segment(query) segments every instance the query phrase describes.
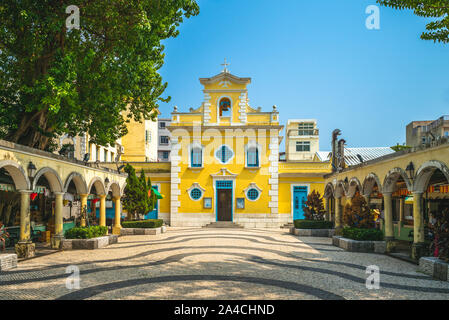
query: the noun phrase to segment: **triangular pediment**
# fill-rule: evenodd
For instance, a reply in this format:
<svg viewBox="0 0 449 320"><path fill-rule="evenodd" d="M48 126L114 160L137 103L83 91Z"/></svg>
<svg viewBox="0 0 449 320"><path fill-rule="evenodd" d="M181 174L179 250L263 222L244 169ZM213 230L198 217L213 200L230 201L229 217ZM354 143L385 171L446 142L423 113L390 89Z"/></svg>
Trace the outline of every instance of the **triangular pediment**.
<svg viewBox="0 0 449 320"><path fill-rule="evenodd" d="M228 72L221 72L221 73L213 77L209 78L200 78L200 83L204 85L208 84L212 84L223 81L228 81L232 83L241 84L247 84L251 83L251 78L243 78L235 76Z"/></svg>
<svg viewBox="0 0 449 320"><path fill-rule="evenodd" d="M210 175L213 177L235 177L239 175L231 172L226 168L221 168L217 173L213 174Z"/></svg>

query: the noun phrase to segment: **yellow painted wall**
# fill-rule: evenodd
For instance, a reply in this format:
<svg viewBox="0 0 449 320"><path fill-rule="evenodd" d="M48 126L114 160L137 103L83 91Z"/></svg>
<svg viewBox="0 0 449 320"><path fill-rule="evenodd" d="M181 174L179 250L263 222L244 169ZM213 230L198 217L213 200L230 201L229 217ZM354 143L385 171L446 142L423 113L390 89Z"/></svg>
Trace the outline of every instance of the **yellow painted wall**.
<svg viewBox="0 0 449 320"><path fill-rule="evenodd" d="M260 199L254 202L245 199L245 209L236 210L234 201L233 208L233 213L269 213L268 205L269 199L268 193L269 187L268 183L269 177L268 169L269 165L268 159L269 151L268 147L269 139L267 138L262 141L261 159L261 168L255 169L245 168L245 158L244 146L251 140L255 140L260 143L258 138L252 138L237 136L234 135L234 140L225 142L234 150L234 157L229 164L221 164L215 157L215 152L221 144L213 141L203 141L202 144L205 148L204 161L202 169L189 167L189 161L190 153L188 152L190 143L189 139L183 139L181 142L181 149L185 152L180 152L181 158L181 172L177 175L181 180L180 188L181 192L179 199L181 206L178 212L185 213L200 212L211 213L215 213L215 203L212 203L212 209L203 209L203 197L210 197L215 200L213 181L211 174L216 174L223 168L228 169L231 173L238 174L236 181L234 198L245 198L244 190L252 183L256 183L258 187L262 189ZM199 183L201 187L206 190L201 200L197 201L193 201L190 197L187 191L194 183Z"/></svg>
<svg viewBox="0 0 449 320"><path fill-rule="evenodd" d="M324 193L324 178L320 177L313 177L293 178L290 177L286 178L279 178L279 191L280 195L279 200L279 214L292 214L292 186L297 185L307 185L309 188L309 193L315 190L319 192L322 196Z"/></svg>
<svg viewBox="0 0 449 320"><path fill-rule="evenodd" d="M129 124L127 124L128 134L122 137L122 144L124 147L125 151L121 158L123 162L124 161L133 161L131 162L146 161L145 150L145 143L146 145L145 136L145 123L136 122L132 118Z"/></svg>

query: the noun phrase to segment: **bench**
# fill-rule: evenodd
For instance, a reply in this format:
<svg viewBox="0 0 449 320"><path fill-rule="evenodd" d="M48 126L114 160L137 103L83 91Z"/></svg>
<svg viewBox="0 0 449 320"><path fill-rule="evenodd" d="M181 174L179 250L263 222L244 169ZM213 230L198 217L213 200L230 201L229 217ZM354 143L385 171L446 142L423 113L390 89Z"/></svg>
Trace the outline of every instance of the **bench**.
<svg viewBox="0 0 449 320"><path fill-rule="evenodd" d="M6 230L9 234L9 237L6 238L5 245L7 247L14 247L20 240L20 227L7 227ZM32 225L30 229L30 240L33 242L41 241L40 240L42 236L42 232L38 230L35 230L34 226Z"/></svg>

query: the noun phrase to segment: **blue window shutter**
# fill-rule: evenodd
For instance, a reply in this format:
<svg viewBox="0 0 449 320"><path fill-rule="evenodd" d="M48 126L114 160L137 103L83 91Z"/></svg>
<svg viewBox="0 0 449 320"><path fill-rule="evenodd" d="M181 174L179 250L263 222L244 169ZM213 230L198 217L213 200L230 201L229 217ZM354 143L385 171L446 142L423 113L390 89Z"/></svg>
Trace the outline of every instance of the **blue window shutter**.
<svg viewBox="0 0 449 320"><path fill-rule="evenodd" d="M193 147L191 151L191 166L194 167L202 167L202 149L197 147Z"/></svg>
<svg viewBox="0 0 449 320"><path fill-rule="evenodd" d="M258 148L256 146L255 158L256 156L256 162L255 160L256 164L257 168L259 165Z"/></svg>
<svg viewBox="0 0 449 320"><path fill-rule="evenodd" d="M247 149L247 163L248 167L258 167L259 165L258 153L258 149L256 146L255 148L251 147Z"/></svg>

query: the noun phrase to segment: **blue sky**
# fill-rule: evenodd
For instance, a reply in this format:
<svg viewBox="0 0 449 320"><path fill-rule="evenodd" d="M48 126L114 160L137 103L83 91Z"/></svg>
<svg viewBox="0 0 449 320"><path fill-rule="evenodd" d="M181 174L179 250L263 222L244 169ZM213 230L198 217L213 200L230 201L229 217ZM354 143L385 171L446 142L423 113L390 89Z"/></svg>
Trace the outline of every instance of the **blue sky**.
<svg viewBox="0 0 449 320"><path fill-rule="evenodd" d="M329 150L332 129L339 128L349 147L373 146L389 146L405 142L405 125L414 120L430 120L449 113L449 46L421 40L420 35L425 28L426 19L415 16L411 11L399 11L380 6L380 30L368 30L365 26L366 6L376 4L374 0L369 1L353 0L337 1L333 0L313 1L289 0L276 1L260 0L199 0L201 14L185 21L180 27L180 36L164 41L166 57L161 73L168 86L165 93L173 98L169 103L159 105L163 117L168 117L176 104L181 111L200 106L203 96L198 78L214 76L222 70L221 64L225 56L231 64L228 68L233 75L253 78L249 88L250 105L270 112L273 105L277 105L283 125L290 118L317 118L320 130L320 150Z"/></svg>

